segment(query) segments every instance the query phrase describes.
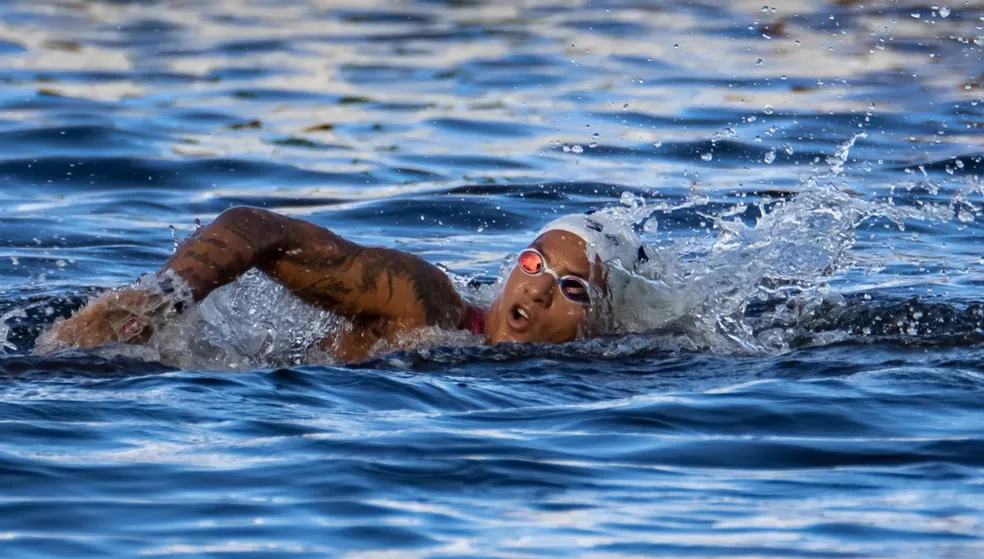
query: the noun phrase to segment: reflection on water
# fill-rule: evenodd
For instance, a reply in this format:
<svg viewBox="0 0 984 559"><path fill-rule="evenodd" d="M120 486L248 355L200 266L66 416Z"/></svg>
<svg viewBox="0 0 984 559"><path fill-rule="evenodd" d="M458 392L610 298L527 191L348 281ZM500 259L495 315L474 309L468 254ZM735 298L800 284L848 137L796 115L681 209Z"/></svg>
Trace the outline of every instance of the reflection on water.
<svg viewBox="0 0 984 559"><path fill-rule="evenodd" d="M0 556L174 555L624 556L978 557L981 553L981 278L980 219L984 144L984 5L901 2L565 2L238 0L233 2L12 0L0 4L0 335L0 364ZM468 297L487 301L504 262L554 215L613 206L634 216L653 251L645 289L628 293L640 313L619 315L630 335L559 346L474 347L475 340L432 335L420 350L395 352L355 368L320 367L308 344L335 319L304 307L258 276L250 276L197 310L204 320L150 348L38 357L30 353L38 331L101 289L124 284L160 265L180 236L235 204L253 204L308 218L356 241L405 249L445 266ZM211 354L188 351L187 341L212 340Z"/></svg>

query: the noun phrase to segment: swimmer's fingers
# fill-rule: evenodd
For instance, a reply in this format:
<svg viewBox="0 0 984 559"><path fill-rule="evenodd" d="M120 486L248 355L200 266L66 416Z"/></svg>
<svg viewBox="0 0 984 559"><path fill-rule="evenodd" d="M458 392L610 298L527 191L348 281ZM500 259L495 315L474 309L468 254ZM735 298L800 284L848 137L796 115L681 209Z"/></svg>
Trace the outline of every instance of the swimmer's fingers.
<svg viewBox="0 0 984 559"><path fill-rule="evenodd" d="M131 343L146 343L154 331L154 325L160 322L169 309L169 304L160 294L148 291L135 289L127 289L101 297L97 302L98 310L94 318L100 322L99 329L109 338L104 341ZM112 333L107 333L106 325Z"/></svg>
<svg viewBox="0 0 984 559"><path fill-rule="evenodd" d="M115 332L106 318L104 312L104 307L95 304L84 309L68 319L56 321L50 330L41 335L37 341L37 351L42 354L64 349L93 347L116 340Z"/></svg>
<svg viewBox="0 0 984 559"><path fill-rule="evenodd" d="M47 353L61 349L78 348L89 348L108 343L142 343L152 334L150 311L157 310L159 296L149 292L134 290L124 290L103 296L81 310L69 319L55 323L51 329L39 338L37 348L40 353Z"/></svg>

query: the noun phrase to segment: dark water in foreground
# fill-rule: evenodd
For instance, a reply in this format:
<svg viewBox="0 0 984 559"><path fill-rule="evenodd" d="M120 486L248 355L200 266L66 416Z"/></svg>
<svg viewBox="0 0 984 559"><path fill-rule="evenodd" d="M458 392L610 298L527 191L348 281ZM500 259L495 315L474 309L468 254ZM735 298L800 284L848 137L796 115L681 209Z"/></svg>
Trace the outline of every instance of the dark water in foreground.
<svg viewBox="0 0 984 559"><path fill-rule="evenodd" d="M620 2L563 3L250 1L224 2L10 2L0 4L0 401L0 557L252 556L521 557L984 557L984 291L981 226L984 137L984 5L937 6L912 2L790 2L772 9L754 3ZM564 346L494 348L441 345L346 368L298 357L262 336L301 336L304 313L255 277L202 311L211 320L247 309L209 332L236 333L235 357L184 370L111 350L34 356L36 334L94 294L155 269L195 225L236 204L259 205L312 220L356 241L404 248L447 267L461 283L493 284L502 262L555 214L621 205L647 208L646 238L658 251L669 299L681 303L680 319L657 331Z"/></svg>

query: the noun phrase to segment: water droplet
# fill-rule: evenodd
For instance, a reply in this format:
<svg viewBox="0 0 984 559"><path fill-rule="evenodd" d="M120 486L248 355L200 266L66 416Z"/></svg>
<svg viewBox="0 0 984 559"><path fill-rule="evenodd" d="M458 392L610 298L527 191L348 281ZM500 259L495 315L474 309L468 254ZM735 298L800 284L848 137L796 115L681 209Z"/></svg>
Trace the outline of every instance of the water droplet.
<svg viewBox="0 0 984 559"><path fill-rule="evenodd" d="M629 104L627 103L625 103L622 108L623 110L627 110L629 108Z"/></svg>
<svg viewBox="0 0 984 559"><path fill-rule="evenodd" d="M787 145L782 146L784 151L787 155L793 155L794 151L791 145L785 144Z"/></svg>
<svg viewBox="0 0 984 559"><path fill-rule="evenodd" d="M940 6L939 13L940 17L945 18L949 16L951 12L950 8L946 6L942 6L941 8Z"/></svg>
<svg viewBox="0 0 984 559"><path fill-rule="evenodd" d="M172 238L173 252L176 252L177 247L178 249L179 242L177 238L175 227L173 225L169 225L168 227Z"/></svg>
<svg viewBox="0 0 984 559"><path fill-rule="evenodd" d="M763 59L759 59L756 61L756 65L759 66L763 65Z"/></svg>
<svg viewBox="0 0 984 559"><path fill-rule="evenodd" d="M750 116L746 117L746 121L750 123L750 122L754 122L757 120L757 116L753 115L748 115Z"/></svg>
<svg viewBox="0 0 984 559"><path fill-rule="evenodd" d="M773 108L769 105L765 105L763 112L767 115L772 115L774 111L773 112Z"/></svg>
<svg viewBox="0 0 984 559"><path fill-rule="evenodd" d="M712 161L714 155L710 152L706 152L708 153L704 153L700 156L702 160L707 162Z"/></svg>
<svg viewBox="0 0 984 559"><path fill-rule="evenodd" d="M640 196L628 191L623 191L620 196L620 203L626 206L631 207L637 207L641 206L645 204L645 200Z"/></svg>
<svg viewBox="0 0 984 559"><path fill-rule="evenodd" d="M598 139L600 136L600 134L596 132L597 133L592 134L592 138L594 139Z"/></svg>
<svg viewBox="0 0 984 559"><path fill-rule="evenodd" d="M764 154L763 159L764 163L768 164L772 164L776 157L776 153L774 149L771 149Z"/></svg>
<svg viewBox="0 0 984 559"><path fill-rule="evenodd" d="M764 13L768 14L769 12L769 8L768 6L764 6L761 8L761 12Z"/></svg>
<svg viewBox="0 0 984 559"><path fill-rule="evenodd" d="M589 148L595 148L599 145L598 142L591 141L588 145Z"/></svg>
<svg viewBox="0 0 984 559"><path fill-rule="evenodd" d="M911 16L912 18L919 19L921 18L921 15L918 13L912 13Z"/></svg>
<svg viewBox="0 0 984 559"><path fill-rule="evenodd" d="M719 131L712 135L710 139L713 145L718 141L724 139L736 138L738 137L736 129L730 126Z"/></svg>
<svg viewBox="0 0 984 559"><path fill-rule="evenodd" d="M582 146L578 144L576 144L571 147L571 151L576 154L584 153L582 152L584 151Z"/></svg>
<svg viewBox="0 0 984 559"><path fill-rule="evenodd" d="M956 167L960 169L963 169L965 165L960 159L956 159L955 162Z"/></svg>
<svg viewBox="0 0 984 559"><path fill-rule="evenodd" d="M661 141L657 141L653 143L653 147L659 149L657 148L661 148L662 144L662 142Z"/></svg>

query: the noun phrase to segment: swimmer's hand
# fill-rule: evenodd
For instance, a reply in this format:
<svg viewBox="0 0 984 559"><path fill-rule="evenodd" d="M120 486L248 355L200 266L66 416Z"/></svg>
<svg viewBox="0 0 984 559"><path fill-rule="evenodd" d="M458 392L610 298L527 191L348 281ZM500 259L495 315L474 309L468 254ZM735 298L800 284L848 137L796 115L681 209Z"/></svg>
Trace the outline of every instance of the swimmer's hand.
<svg viewBox="0 0 984 559"><path fill-rule="evenodd" d="M153 317L164 301L161 295L150 291L134 289L124 289L101 297L84 308L67 320L59 319L52 328L38 338L36 351L43 354L65 349L90 348L109 343L128 343L133 344L146 343L153 333Z"/></svg>

